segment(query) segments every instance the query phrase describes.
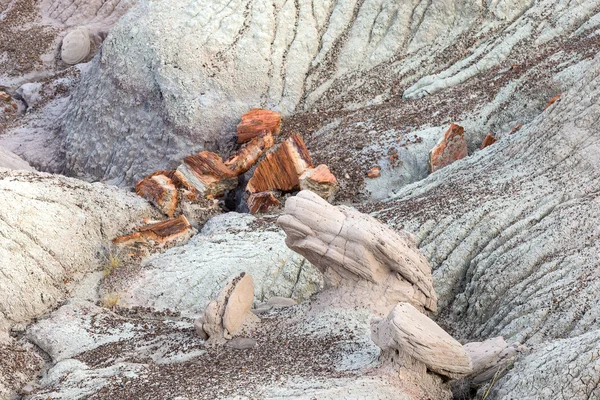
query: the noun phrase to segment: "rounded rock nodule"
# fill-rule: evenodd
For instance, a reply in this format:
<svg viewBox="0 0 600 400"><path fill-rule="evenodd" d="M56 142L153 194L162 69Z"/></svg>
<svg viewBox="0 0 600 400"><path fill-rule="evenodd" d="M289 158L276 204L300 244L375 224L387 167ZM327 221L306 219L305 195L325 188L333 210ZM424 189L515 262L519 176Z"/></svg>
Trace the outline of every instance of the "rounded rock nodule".
<svg viewBox="0 0 600 400"><path fill-rule="evenodd" d="M61 50L61 58L66 64L73 65L80 63L90 54L90 36L88 30L84 28L78 28L68 33L63 40Z"/></svg>

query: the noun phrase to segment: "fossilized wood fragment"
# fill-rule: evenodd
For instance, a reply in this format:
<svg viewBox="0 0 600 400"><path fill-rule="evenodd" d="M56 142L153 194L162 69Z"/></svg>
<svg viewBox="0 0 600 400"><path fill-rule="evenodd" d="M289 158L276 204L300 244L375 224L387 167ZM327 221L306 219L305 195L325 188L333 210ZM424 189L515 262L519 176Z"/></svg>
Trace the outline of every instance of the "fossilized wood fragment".
<svg viewBox="0 0 600 400"><path fill-rule="evenodd" d="M254 193L249 196L247 203L251 213L253 214L260 213L266 213L279 206L279 200L274 196L272 192L262 192L258 193Z"/></svg>
<svg viewBox="0 0 600 400"><path fill-rule="evenodd" d="M264 152L272 147L274 143L273 135L269 132L267 132L253 138L234 154L224 162L224 165L230 169L236 176L238 176L248 171L258 160L264 153Z"/></svg>
<svg viewBox="0 0 600 400"><path fill-rule="evenodd" d="M308 169L313 167L310 155L301 136L296 133L280 145L276 151L268 154L263 161L259 163L253 176L248 183L247 190L252 193L274 190L289 191L298 190L300 187L299 177Z"/></svg>
<svg viewBox="0 0 600 400"><path fill-rule="evenodd" d="M480 149L483 149L495 143L497 140L493 135L492 133L488 133L484 139L480 147Z"/></svg>
<svg viewBox="0 0 600 400"><path fill-rule="evenodd" d="M367 175L368 178L373 179L377 178L381 176L381 168L379 167L374 167L370 169Z"/></svg>
<svg viewBox="0 0 600 400"><path fill-rule="evenodd" d="M80 63L90 54L90 38L88 30L84 28L78 28L68 33L63 40L61 50L61 58L66 64L73 65Z"/></svg>
<svg viewBox="0 0 600 400"><path fill-rule="evenodd" d="M517 344L510 345L505 341L503 337L497 337L481 342L474 342L468 343L463 346L465 350L469 355L472 361L473 371L468 377L472 379L473 384L480 384L490 379L495 375L497 371L503 368L509 363L515 359L519 351L523 348Z"/></svg>
<svg viewBox="0 0 600 400"><path fill-rule="evenodd" d="M261 109L253 109L242 116L240 124L237 127L238 143L245 143L265 132L274 135L278 135L281 127L281 118L280 114L274 111Z"/></svg>
<svg viewBox="0 0 600 400"><path fill-rule="evenodd" d="M431 269L426 259L419 251L411 236L407 233L395 231L371 217L346 206L333 206L313 192L301 191L298 195L287 200L283 215L279 217L278 223L287 234L286 243L291 249L304 256L324 274L326 283L329 287L354 286L362 280L369 282L379 295L385 293L397 295L404 301L409 301L417 306L432 310L436 309L437 298L432 283Z"/></svg>
<svg viewBox="0 0 600 400"><path fill-rule="evenodd" d="M238 183L236 175L224 164L220 156L211 152L204 151L198 154L185 157L184 162L177 170L181 175L180 180L191 186L201 195L210 198L221 197L225 191L234 189Z"/></svg>
<svg viewBox="0 0 600 400"><path fill-rule="evenodd" d="M555 103L562 97L562 93L557 95L551 99L549 101L545 107L544 110L548 109L550 107Z"/></svg>
<svg viewBox="0 0 600 400"><path fill-rule="evenodd" d="M132 245L136 243L148 243L153 242L160 245L164 245L189 239L192 235L194 230L184 215L179 217L156 223L143 226L136 232L113 239L113 244L128 245Z"/></svg>
<svg viewBox="0 0 600 400"><path fill-rule="evenodd" d="M315 168L309 169L300 176L300 188L303 190L309 190L317 194L324 199L331 201L338 189L338 181L326 165L321 164Z"/></svg>
<svg viewBox="0 0 600 400"><path fill-rule="evenodd" d="M136 193L140 196L150 201L160 210L169 217L173 217L178 203L178 192L176 187L172 180L167 176L163 174L153 174L153 175L144 179L137 183L136 188Z"/></svg>
<svg viewBox="0 0 600 400"><path fill-rule="evenodd" d="M371 338L384 352L395 351L404 352L424 364L432 371L447 377L456 379L472 373L472 365L470 357L461 344L453 338L432 320L408 303L399 303L385 319L378 321L373 321L371 325Z"/></svg>
<svg viewBox="0 0 600 400"><path fill-rule="evenodd" d="M11 100L12 99L10 95L3 91L0 91L0 101L3 102L10 102Z"/></svg>
<svg viewBox="0 0 600 400"><path fill-rule="evenodd" d="M449 165L458 160L467 157L468 153L466 140L464 134L464 128L453 123L435 147L430 150L428 167L430 172L434 172L444 167Z"/></svg>

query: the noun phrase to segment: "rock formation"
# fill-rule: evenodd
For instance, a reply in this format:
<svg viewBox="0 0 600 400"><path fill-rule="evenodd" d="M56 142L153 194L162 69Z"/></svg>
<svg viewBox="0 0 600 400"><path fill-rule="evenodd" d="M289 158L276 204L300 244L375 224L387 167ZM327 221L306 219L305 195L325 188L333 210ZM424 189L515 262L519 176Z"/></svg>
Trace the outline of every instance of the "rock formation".
<svg viewBox="0 0 600 400"><path fill-rule="evenodd" d="M245 143L262 134L267 133L275 136L279 134L281 127L281 117L279 113L273 111L260 109L253 109L241 116L241 121L237 127L237 143Z"/></svg>
<svg viewBox="0 0 600 400"><path fill-rule="evenodd" d="M152 202L158 209L169 217L173 217L178 203L178 192L176 187L172 180L167 175L161 174L155 174L137 183L136 188L136 193L140 196Z"/></svg>
<svg viewBox="0 0 600 400"><path fill-rule="evenodd" d="M373 305L377 304L383 312L400 301L406 301L421 309L436 311L437 298L433 286L430 268L426 259L417 249L412 237L405 232L398 233L374 219L351 208L343 206L334 207L315 194L309 191L301 191L298 195L287 200L283 215L278 219L278 223L287 234L286 244L292 249L305 257L319 269L324 275L326 286L331 287L347 286L352 296L362 291Z"/></svg>
<svg viewBox="0 0 600 400"><path fill-rule="evenodd" d="M261 213L266 213L279 206L279 201L272 192L260 192L258 193L252 193L248 198L247 202L249 209L252 214Z"/></svg>
<svg viewBox="0 0 600 400"><path fill-rule="evenodd" d="M455 379L469 375L472 371L472 365L470 357L461 344L454 339L433 321L409 304L400 302L391 312L386 319L373 321L371 328L371 336L373 340L383 351L382 357L386 358L391 354L406 354L422 363L430 370L446 377Z"/></svg>
<svg viewBox="0 0 600 400"><path fill-rule="evenodd" d="M289 191L298 190L300 186L299 178L305 171L313 166L310 155L301 136L296 133L279 146L277 150L268 154L258 165L253 176L248 183L247 190L252 193L269 191L274 190Z"/></svg>
<svg viewBox="0 0 600 400"><path fill-rule="evenodd" d="M63 40L61 48L61 58L66 64L73 65L80 63L90 54L90 39L89 32L84 28L78 28L68 33Z"/></svg>
<svg viewBox="0 0 600 400"><path fill-rule="evenodd" d="M230 339L238 333L244 324L250 324L258 319L250 312L254 297L254 283L249 274L242 273L231 281L222 289L217 298L209 303L206 307L203 317L203 329L209 337L217 340L221 338Z"/></svg>
<svg viewBox="0 0 600 400"><path fill-rule="evenodd" d="M444 167L449 165L458 160L467 157L467 143L464 134L464 128L456 124L452 124L434 148L430 150L428 167L430 172L434 172Z"/></svg>
<svg viewBox="0 0 600 400"><path fill-rule="evenodd" d="M339 188L337 180L326 165L321 164L315 168L311 168L305 171L299 178L300 190L309 190L317 194L321 197L329 201L332 201Z"/></svg>

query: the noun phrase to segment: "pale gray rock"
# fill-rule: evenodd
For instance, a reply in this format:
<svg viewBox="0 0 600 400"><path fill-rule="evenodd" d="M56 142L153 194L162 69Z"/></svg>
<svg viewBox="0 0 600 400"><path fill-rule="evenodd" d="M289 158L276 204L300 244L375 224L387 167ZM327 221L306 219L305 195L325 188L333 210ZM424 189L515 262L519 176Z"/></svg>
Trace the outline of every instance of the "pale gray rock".
<svg viewBox="0 0 600 400"><path fill-rule="evenodd" d="M25 161L15 154L1 147L0 148L0 168L10 169L11 170L15 170L34 171L34 169Z"/></svg>
<svg viewBox="0 0 600 400"><path fill-rule="evenodd" d="M501 374L515 359L519 351L525 350L517 344L510 345L501 337L497 337L481 342L474 342L468 343L463 346L465 350L469 355L471 359L473 368L472 372L468 377L475 385L480 384L493 378L495 374Z"/></svg>
<svg viewBox="0 0 600 400"><path fill-rule="evenodd" d="M296 305L297 303L294 299L282 297L274 296L276 297L271 297L267 302L267 306L274 307L272 308L288 307Z"/></svg>
<svg viewBox="0 0 600 400"><path fill-rule="evenodd" d="M311 191L300 191L297 196L291 197L286 201L284 213L277 221L287 234L286 243L290 248L307 258L324 274L326 287L348 287L358 295L358 291L365 286L363 296L374 303L378 301L386 303L384 307L394 306L398 301L407 301L422 309L435 310L437 299L431 279L431 270L424 256L418 251L412 237L404 232L397 232L367 215L345 206L334 207Z"/></svg>
<svg viewBox="0 0 600 400"><path fill-rule="evenodd" d="M227 342L227 346L240 350L243 350L250 349L256 346L257 342L256 340L251 338L237 337Z"/></svg>
<svg viewBox="0 0 600 400"><path fill-rule="evenodd" d="M216 298L221 289L234 277L245 271L254 278L254 292L255 300L262 301L274 296L290 297L300 302L323 287L323 279L319 271L303 258L286 247L285 242L285 234L273 223L245 214L229 213L214 217L208 221L199 234L194 237L185 245L154 256L144 262L142 270L132 280L123 292L123 300L131 306L139 305L152 307L158 309L170 309L177 310L187 315L197 316L202 314L209 301Z"/></svg>
<svg viewBox="0 0 600 400"><path fill-rule="evenodd" d="M387 354L399 353L405 353L426 365L431 371L447 377L455 379L469 375L473 371L470 356L460 344L432 320L408 303L399 303L384 320L375 319L371 326L371 336L373 340L384 352L383 357Z"/></svg>
<svg viewBox="0 0 600 400"><path fill-rule="evenodd" d="M80 63L89 55L91 47L89 31L84 28L78 28L68 33L63 39L61 49L61 58L66 64L73 65Z"/></svg>
<svg viewBox="0 0 600 400"><path fill-rule="evenodd" d="M106 250L112 239L144 218L156 214L141 198L116 188L99 183L89 184L72 179L41 173L0 170L0 201L3 205L0 211L0 256L3 272L0 276L0 332L5 331L11 324L28 322L32 318L38 317L53 307L64 298L69 287L68 282L77 282L86 274L100 268L106 261Z"/></svg>
<svg viewBox="0 0 600 400"><path fill-rule="evenodd" d="M16 94L19 97L24 101L27 108L34 107L38 102L42 100L41 90L43 86L40 82L35 83L27 83L21 86L17 89Z"/></svg>

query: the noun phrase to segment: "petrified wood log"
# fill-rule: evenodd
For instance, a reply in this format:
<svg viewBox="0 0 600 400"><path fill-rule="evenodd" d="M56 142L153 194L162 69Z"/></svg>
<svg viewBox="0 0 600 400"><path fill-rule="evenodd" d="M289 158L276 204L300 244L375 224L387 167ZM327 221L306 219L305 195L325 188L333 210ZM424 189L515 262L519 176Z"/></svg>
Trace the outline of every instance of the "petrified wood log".
<svg viewBox="0 0 600 400"><path fill-rule="evenodd" d="M480 149L483 149L495 143L497 140L493 135L492 133L488 133L484 139L480 147Z"/></svg>
<svg viewBox="0 0 600 400"><path fill-rule="evenodd" d="M430 172L434 172L444 167L449 165L458 160L467 157L468 153L466 140L464 134L464 128L456 124L452 124L435 147L430 150L428 167Z"/></svg>
<svg viewBox="0 0 600 400"><path fill-rule="evenodd" d="M315 168L308 169L299 178L301 190L309 190L317 194L324 199L331 201L338 189L338 181L326 165L321 164Z"/></svg>
<svg viewBox="0 0 600 400"><path fill-rule="evenodd" d="M255 171L253 176L248 183L247 190L252 193L269 191L274 190L289 191L298 190L300 187L299 178L307 169L312 167L312 161L309 153L300 135L294 134L279 146L277 150L267 155L264 160L260 162Z"/></svg>
<svg viewBox="0 0 600 400"><path fill-rule="evenodd" d="M275 136L279 134L281 126L281 117L279 113L270 110L258 109L253 109L242 116L240 124L237 127L238 143L244 143L258 136L264 132L269 133Z"/></svg>
<svg viewBox="0 0 600 400"><path fill-rule="evenodd" d="M192 186L199 194L207 198L221 197L225 191L234 189L238 183L236 174L229 169L223 162L220 156L211 152L204 151L198 154L185 157L183 164L179 166L177 170L182 176L181 180Z"/></svg>
<svg viewBox="0 0 600 400"><path fill-rule="evenodd" d="M167 175L161 174L154 174L140 181L136 185L136 193L140 196L148 200L155 205L158 209L169 217L173 217L178 203L178 191L174 183Z"/></svg>
<svg viewBox="0 0 600 400"><path fill-rule="evenodd" d="M412 237L408 233L395 231L371 217L346 206L333 206L311 191L301 191L298 195L287 200L283 215L279 217L278 223L287 234L286 243L288 247L305 257L323 273L326 285L330 287L348 286L352 288L360 286L372 300L378 300L382 295L384 301L383 307L393 306L400 301L408 301L418 307L435 311L437 299L432 282L431 270L426 259L419 251ZM366 281L368 285L360 283Z"/></svg>
<svg viewBox="0 0 600 400"><path fill-rule="evenodd" d="M272 147L274 143L273 135L269 132L265 132L255 137L243 146L233 155L224 162L224 165L230 169L236 176L238 176L248 171L258 160L264 153L264 152Z"/></svg>
<svg viewBox="0 0 600 400"><path fill-rule="evenodd" d="M371 339L386 353L393 353L397 352L405 353L426 365L428 369L438 374L454 379L469 375L472 371L472 365L470 357L461 344L453 338L432 320L407 303L399 303L386 318L382 320L373 320L371 324Z"/></svg>
<svg viewBox="0 0 600 400"><path fill-rule="evenodd" d="M183 241L189 239L192 235L194 230L183 214L182 216L164 221L143 226L136 232L113 239L113 244L130 245L137 243L149 243L153 242L160 245L164 245L172 243L176 241Z"/></svg>

